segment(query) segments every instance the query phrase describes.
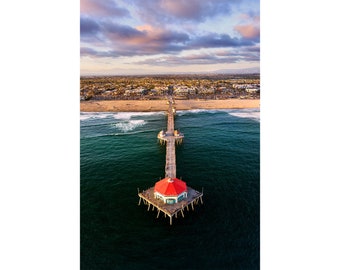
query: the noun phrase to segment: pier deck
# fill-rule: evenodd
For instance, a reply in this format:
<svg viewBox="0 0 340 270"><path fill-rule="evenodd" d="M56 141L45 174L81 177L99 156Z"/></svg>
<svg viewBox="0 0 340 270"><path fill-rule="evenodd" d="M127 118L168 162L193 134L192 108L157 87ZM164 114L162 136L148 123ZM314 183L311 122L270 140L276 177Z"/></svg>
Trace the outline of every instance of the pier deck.
<svg viewBox="0 0 340 270"><path fill-rule="evenodd" d="M173 103L174 103L171 97L170 96L168 101L169 105L167 114L168 116L167 126L167 130L163 136L158 135L158 137L161 141L166 142L166 156L165 173L165 177L175 178L176 176L176 159L175 146L176 142L180 141L181 142L183 138L183 134L178 133L177 132L175 136L174 123L174 110Z"/></svg>
<svg viewBox="0 0 340 270"><path fill-rule="evenodd" d="M165 173L165 177L175 178L176 176L176 163L175 144L175 140L173 137L168 139L166 147L166 156Z"/></svg>
<svg viewBox="0 0 340 270"><path fill-rule="evenodd" d="M165 218L167 215L170 219L170 226L172 223L172 218L174 215L177 219L177 214L180 212L184 218L184 213L185 209L189 211L189 205L194 211L194 204L197 205L200 201L203 205L203 193L197 191L190 187L187 187L188 191L188 197L179 202L172 204L165 204L162 200L154 198L154 186L148 189L137 194L140 197L138 205L140 205L143 199L144 204L148 206L148 210L149 212L151 205L153 210L157 209L158 212L157 217L158 219L160 212L164 212Z"/></svg>

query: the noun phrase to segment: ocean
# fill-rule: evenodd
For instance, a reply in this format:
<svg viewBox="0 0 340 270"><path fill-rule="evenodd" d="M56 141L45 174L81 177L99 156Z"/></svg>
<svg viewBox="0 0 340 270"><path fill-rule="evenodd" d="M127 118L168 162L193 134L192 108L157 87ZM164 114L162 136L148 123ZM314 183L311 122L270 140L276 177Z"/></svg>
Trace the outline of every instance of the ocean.
<svg viewBox="0 0 340 270"><path fill-rule="evenodd" d="M157 133L167 125L165 112L80 113L80 264L82 270L124 269L256 269L260 269L260 109L226 109L224 110L200 110L178 111L175 118L175 128L185 135L184 142L176 147L177 178L182 178L191 188L204 192L203 204L184 212L185 217L174 218L171 227L168 219L162 215L157 219L157 211L147 211L147 206L138 204L137 187L141 190L148 188L164 176L165 158L166 150L164 145L160 145L157 140Z"/></svg>

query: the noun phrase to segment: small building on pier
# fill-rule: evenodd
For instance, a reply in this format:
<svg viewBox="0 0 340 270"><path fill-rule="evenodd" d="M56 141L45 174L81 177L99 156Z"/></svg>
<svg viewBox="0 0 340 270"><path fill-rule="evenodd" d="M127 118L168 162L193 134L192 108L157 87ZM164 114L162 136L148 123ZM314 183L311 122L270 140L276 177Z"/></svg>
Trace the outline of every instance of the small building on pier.
<svg viewBox="0 0 340 270"><path fill-rule="evenodd" d="M174 130L174 136L177 137L184 137L184 135L178 130Z"/></svg>
<svg viewBox="0 0 340 270"><path fill-rule="evenodd" d="M163 130L161 130L158 134L158 138L164 138L166 136L166 132Z"/></svg>
<svg viewBox="0 0 340 270"><path fill-rule="evenodd" d="M168 177L156 182L156 183L154 187L154 197L161 200L165 203L168 204L172 204L177 203L186 198L187 198L188 191L187 186L185 182L177 178L172 178Z"/></svg>

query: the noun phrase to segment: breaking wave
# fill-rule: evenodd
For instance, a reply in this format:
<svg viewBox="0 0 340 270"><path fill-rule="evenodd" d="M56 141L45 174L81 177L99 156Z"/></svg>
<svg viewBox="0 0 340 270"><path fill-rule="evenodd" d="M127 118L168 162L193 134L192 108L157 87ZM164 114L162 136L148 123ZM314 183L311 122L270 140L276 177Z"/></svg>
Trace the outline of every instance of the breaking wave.
<svg viewBox="0 0 340 270"><path fill-rule="evenodd" d="M229 111L228 113L233 116L243 118L249 118L257 121L260 122L260 112L259 110L255 110L243 109L244 110Z"/></svg>
<svg viewBox="0 0 340 270"><path fill-rule="evenodd" d="M214 109L192 109L190 110L180 110L176 111L176 113L179 117L180 116L188 114L192 114L205 113L215 113L220 111L222 110Z"/></svg>
<svg viewBox="0 0 340 270"><path fill-rule="evenodd" d="M80 121L92 119L98 119L113 118L119 120L129 120L134 117L143 116L162 115L164 115L164 111L159 111L161 112L81 112L80 115Z"/></svg>
<svg viewBox="0 0 340 270"><path fill-rule="evenodd" d="M125 133L133 130L138 127L140 127L146 124L146 121L142 120L129 120L131 121L127 121L116 123L114 123L113 126L119 130Z"/></svg>
<svg viewBox="0 0 340 270"><path fill-rule="evenodd" d="M91 119L102 119L112 117L114 116L114 113L94 112L81 112L80 115L80 121Z"/></svg>
<svg viewBox="0 0 340 270"><path fill-rule="evenodd" d="M143 116L161 115L165 113L163 112L118 112L113 115L114 118L118 120L128 120L132 118L132 117Z"/></svg>

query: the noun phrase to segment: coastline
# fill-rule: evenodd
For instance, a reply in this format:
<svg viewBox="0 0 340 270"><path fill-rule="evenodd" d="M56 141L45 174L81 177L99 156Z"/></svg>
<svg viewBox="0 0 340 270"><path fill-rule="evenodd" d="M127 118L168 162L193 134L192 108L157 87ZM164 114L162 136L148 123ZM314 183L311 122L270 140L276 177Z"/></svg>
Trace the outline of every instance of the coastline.
<svg viewBox="0 0 340 270"><path fill-rule="evenodd" d="M80 111L83 112L145 112L162 111L166 111L168 106L165 99L163 100L100 100L80 101ZM227 99L225 100L175 100L175 104L176 110L208 109L235 109L258 108L260 107L260 99Z"/></svg>

